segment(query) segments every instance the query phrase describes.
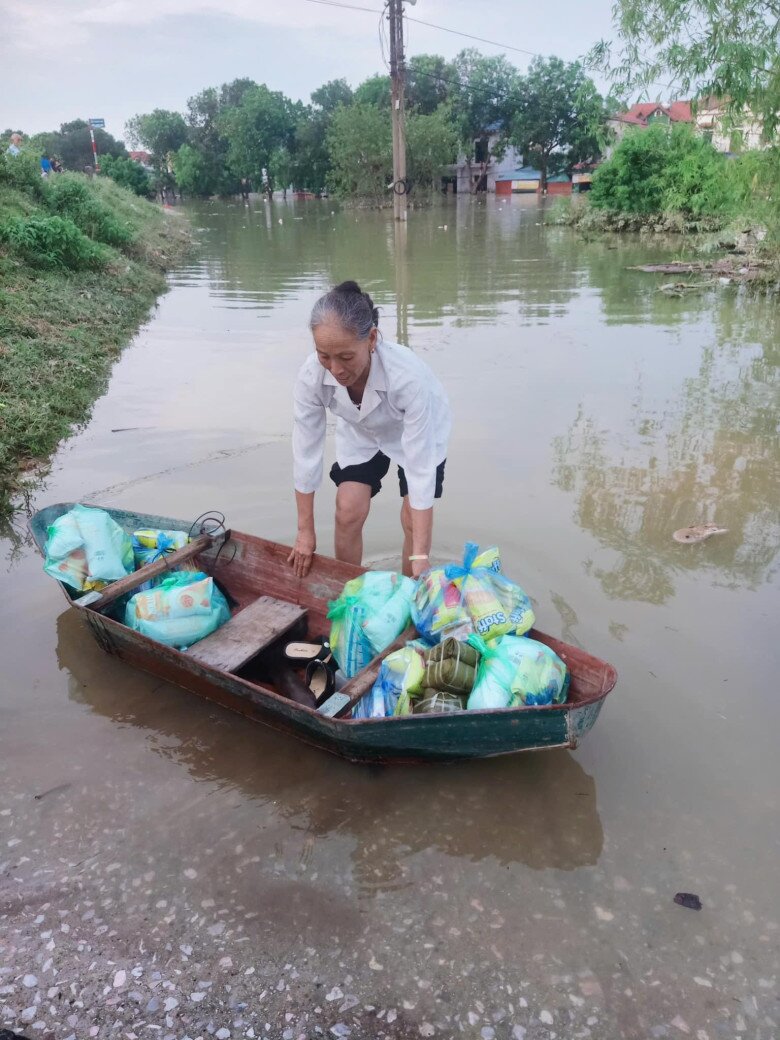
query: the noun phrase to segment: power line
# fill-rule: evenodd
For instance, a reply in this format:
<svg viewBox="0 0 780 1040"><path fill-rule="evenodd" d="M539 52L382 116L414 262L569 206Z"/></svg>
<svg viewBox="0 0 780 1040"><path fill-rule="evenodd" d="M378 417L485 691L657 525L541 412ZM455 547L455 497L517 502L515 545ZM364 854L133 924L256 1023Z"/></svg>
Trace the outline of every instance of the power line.
<svg viewBox="0 0 780 1040"><path fill-rule="evenodd" d="M510 50L525 54L534 57L544 57L541 54L510 45L505 43L501 43L467 33L456 30L407 15L405 15L406 19L412 22L444 31L479 42L499 47L506 50Z"/></svg>
<svg viewBox="0 0 780 1040"><path fill-rule="evenodd" d="M362 6L340 2L337 0L306 0L309 2L329 6L372 13L382 13L379 9L371 7Z"/></svg>

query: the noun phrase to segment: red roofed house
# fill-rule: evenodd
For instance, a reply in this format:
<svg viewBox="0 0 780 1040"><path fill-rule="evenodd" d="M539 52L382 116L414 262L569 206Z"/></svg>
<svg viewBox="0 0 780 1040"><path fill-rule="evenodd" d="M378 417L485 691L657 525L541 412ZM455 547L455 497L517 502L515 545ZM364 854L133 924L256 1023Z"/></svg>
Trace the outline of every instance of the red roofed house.
<svg viewBox="0 0 780 1040"><path fill-rule="evenodd" d="M150 165L151 159L151 153L143 150L137 150L135 151L130 151L129 154L130 158L135 161L140 163L145 166Z"/></svg>
<svg viewBox="0 0 780 1040"><path fill-rule="evenodd" d="M611 153L612 149L621 139L629 127L645 128L657 122L668 124L677 122L694 123L690 101L674 101L667 105L656 102L647 102L634 104L628 111L614 115L606 123L615 131L615 137L612 147L607 150L607 158Z"/></svg>

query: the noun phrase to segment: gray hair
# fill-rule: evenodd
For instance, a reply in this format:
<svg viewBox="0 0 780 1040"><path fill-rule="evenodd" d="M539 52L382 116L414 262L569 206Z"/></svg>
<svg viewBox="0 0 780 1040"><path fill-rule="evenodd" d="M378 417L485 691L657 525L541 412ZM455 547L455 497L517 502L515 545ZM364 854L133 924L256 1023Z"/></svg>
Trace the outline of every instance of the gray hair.
<svg viewBox="0 0 780 1040"><path fill-rule="evenodd" d="M312 331L318 326L329 319L336 319L342 327L359 339L367 339L373 327L378 327L379 313L368 293L362 291L355 281L347 281L340 284L318 299L312 310L309 325Z"/></svg>

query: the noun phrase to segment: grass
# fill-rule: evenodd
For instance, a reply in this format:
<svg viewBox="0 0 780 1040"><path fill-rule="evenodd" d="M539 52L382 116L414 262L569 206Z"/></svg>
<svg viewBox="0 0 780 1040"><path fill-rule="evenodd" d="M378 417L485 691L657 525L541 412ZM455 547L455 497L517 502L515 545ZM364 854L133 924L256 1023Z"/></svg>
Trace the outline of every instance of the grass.
<svg viewBox="0 0 780 1040"><path fill-rule="evenodd" d="M83 177L95 199L131 232L123 252L104 245L108 260L101 270L47 269L31 265L11 242L0 246L0 515L10 513L13 494L19 491L24 473L49 456L63 438L88 419L94 401L105 390L114 361L166 287L164 273L188 251L191 241L186 223L103 178L90 183ZM43 201L0 180L0 222L42 217L51 212Z"/></svg>

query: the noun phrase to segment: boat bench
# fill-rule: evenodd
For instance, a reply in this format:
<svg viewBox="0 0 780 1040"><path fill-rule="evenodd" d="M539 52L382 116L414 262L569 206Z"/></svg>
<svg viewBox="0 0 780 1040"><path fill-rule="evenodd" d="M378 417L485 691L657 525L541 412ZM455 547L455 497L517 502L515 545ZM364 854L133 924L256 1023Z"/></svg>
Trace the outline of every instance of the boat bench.
<svg viewBox="0 0 780 1040"><path fill-rule="evenodd" d="M201 663L225 672L234 672L306 617L306 610L294 604L268 596L261 596L246 606L212 634L194 644L185 651L187 655Z"/></svg>

